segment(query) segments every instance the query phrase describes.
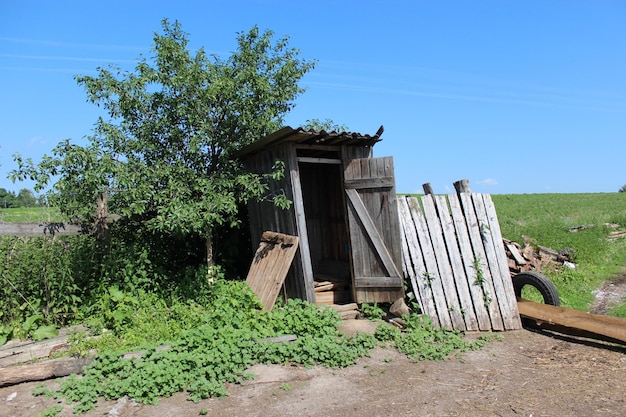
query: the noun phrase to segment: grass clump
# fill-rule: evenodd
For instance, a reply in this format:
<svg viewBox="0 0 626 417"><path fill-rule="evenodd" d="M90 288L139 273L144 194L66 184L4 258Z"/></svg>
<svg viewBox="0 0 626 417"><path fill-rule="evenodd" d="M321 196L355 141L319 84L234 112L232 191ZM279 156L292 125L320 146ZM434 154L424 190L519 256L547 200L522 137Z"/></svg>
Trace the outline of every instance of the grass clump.
<svg viewBox="0 0 626 417"><path fill-rule="evenodd" d="M459 353L482 348L490 338L489 336L481 336L474 340L467 340L463 332L456 330L448 330L434 327L427 316L419 314L413 314L404 317L406 324L404 332L397 328L384 324L379 325L376 329L375 336L379 341L389 342L402 353L411 358L415 358L419 360L443 360L455 352Z"/></svg>

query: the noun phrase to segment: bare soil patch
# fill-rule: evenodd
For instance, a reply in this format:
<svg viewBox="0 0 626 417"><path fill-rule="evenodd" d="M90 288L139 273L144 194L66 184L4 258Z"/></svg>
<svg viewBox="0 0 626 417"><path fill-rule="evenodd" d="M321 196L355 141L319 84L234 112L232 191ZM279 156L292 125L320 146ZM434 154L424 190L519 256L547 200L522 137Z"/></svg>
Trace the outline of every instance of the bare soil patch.
<svg viewBox="0 0 626 417"><path fill-rule="evenodd" d="M230 396L219 399L210 399L194 404L182 393L161 400L158 406L138 404L129 399L99 403L97 409L85 416L109 415L126 417L163 416L181 417L202 415L232 417L237 416L389 416L622 416L626 415L626 349L589 341L565 338L547 333L520 330L503 333L503 341L491 341L483 350L465 353L440 362L410 360L393 349L382 348L373 350L371 356L346 369L308 368L294 366L256 365L251 370L258 378L240 385L228 385ZM62 416L72 416L71 406L50 398L32 396L32 390L40 383L26 383L11 387L0 388L0 416L33 416L57 404L63 406ZM368 330L368 321L348 325L347 331ZM58 381L50 381L45 384L51 388L58 386Z"/></svg>
<svg viewBox="0 0 626 417"><path fill-rule="evenodd" d="M618 304L626 299L626 274L620 274L605 282L596 290L594 291L595 299L594 303L590 306L590 312L596 314L605 314L610 309L612 305Z"/></svg>

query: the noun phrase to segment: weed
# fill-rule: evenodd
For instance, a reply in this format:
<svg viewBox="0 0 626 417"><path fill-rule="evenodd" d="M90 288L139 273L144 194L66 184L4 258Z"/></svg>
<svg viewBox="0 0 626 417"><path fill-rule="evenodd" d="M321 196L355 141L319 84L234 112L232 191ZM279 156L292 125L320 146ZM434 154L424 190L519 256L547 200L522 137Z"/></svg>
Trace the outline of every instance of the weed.
<svg viewBox="0 0 626 417"><path fill-rule="evenodd" d="M366 317L371 320L378 320L382 319L387 312L376 303L372 305L364 302L361 306L361 310Z"/></svg>
<svg viewBox="0 0 626 417"><path fill-rule="evenodd" d="M60 417L61 415L62 410L62 406L58 405L54 405L56 406L51 407L36 415L36 417Z"/></svg>

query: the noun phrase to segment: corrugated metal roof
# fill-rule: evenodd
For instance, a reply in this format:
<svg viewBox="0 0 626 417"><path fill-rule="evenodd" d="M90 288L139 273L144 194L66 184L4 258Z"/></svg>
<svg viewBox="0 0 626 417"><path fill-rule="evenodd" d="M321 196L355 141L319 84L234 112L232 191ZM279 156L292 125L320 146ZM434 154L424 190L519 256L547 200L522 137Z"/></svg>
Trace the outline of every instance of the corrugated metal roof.
<svg viewBox="0 0 626 417"><path fill-rule="evenodd" d="M333 145L364 146L372 146L381 140L380 136L383 134L383 126L373 135L364 135L360 133L352 132L338 132L334 131L328 132L321 130L305 129L301 127L295 129L288 126L260 139L237 152L236 156L240 158L252 154L257 153L264 149L269 148L287 142L294 142L300 144Z"/></svg>

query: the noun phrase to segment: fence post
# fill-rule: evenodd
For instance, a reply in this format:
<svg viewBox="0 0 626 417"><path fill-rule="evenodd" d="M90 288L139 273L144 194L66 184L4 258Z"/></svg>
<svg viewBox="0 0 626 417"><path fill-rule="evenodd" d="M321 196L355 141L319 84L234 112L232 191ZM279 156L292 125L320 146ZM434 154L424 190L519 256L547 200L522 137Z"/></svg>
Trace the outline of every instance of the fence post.
<svg viewBox="0 0 626 417"><path fill-rule="evenodd" d="M470 184L468 179L464 179L454 182L454 186L457 193L457 194L466 193L471 193L471 189Z"/></svg>

